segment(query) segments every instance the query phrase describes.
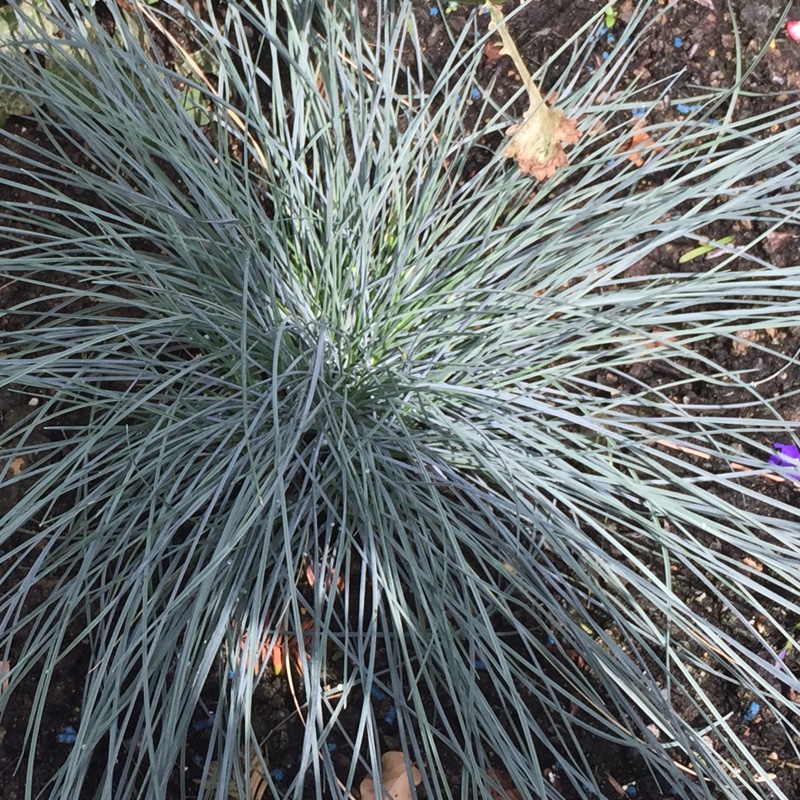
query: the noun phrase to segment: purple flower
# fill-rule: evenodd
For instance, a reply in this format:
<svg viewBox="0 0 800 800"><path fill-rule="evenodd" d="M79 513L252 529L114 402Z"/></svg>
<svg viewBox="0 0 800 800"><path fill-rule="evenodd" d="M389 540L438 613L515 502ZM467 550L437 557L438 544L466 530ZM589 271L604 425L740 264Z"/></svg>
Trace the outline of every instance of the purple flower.
<svg viewBox="0 0 800 800"><path fill-rule="evenodd" d="M772 446L781 452L774 454L768 460L770 464L781 466L796 467L800 467L800 451L796 445L776 442ZM794 473L790 472L785 474L791 479L800 481L800 473Z"/></svg>

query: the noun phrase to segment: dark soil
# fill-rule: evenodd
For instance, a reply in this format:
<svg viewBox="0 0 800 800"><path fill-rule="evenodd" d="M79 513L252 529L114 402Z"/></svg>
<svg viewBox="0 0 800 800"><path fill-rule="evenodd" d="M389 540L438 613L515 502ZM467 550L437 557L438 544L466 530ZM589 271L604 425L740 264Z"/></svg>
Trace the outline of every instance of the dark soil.
<svg viewBox="0 0 800 800"><path fill-rule="evenodd" d="M632 71L642 83L675 75L670 99L690 98L703 87L731 85L735 79L735 27L723 1L682 0L673 4L637 57ZM800 87L800 46L782 34L770 45L770 35L783 10L782 0L735 0L733 5L747 64L766 46L766 56L748 78L735 113L742 118L778 108ZM729 724L774 777L774 785L790 798L800 798L800 767L784 731L764 712L748 723L743 716L752 700L720 677L706 675L703 689L724 713L734 712ZM43 738L36 745L36 767L28 777L35 793L42 790L71 747L55 738L67 725L79 725L83 677L91 666L88 648L77 648L61 664L52 685L42 725ZM708 358L729 370L752 369L752 381L762 380L765 397L781 395L800 379L797 366L784 370L778 352L791 356L800 349L800 336L776 332L741 331L742 345L733 349L728 342L709 346ZM574 34L599 7L595 0L544 0L530 3L516 18L511 28L527 63L535 68ZM296 772L303 734L290 684L285 674L261 681L254 703L261 711L257 734L268 737L271 767L283 771L287 784ZM37 687L34 674L17 691L0 727L0 800L15 800L24 796L28 761L19 762L25 751L26 726ZM658 786L634 754L599 740L581 742L607 798L619 797L618 786L635 785L639 797L648 800L669 797L668 787ZM418 25L432 72L444 63L452 45L445 25L457 30L468 18L468 9L463 5L451 11L447 3L418 2ZM510 99L520 84L509 57L486 58L480 80L482 88L490 86L497 100ZM56 301L48 288L37 295L32 283L0 282L0 309L28 302L31 318ZM702 611L735 637L743 635L734 614L704 593L704 586L687 583L677 587L683 597L694 598ZM756 253L779 267L800 260L800 229L794 238L764 239ZM32 397L0 390L0 424L5 431L30 412ZM682 248L676 243L649 255L637 268L639 275L674 269ZM731 402L731 389L702 384L682 400L697 405ZM739 245L763 235L764 227L747 221L708 232L709 237L734 234ZM627 378L655 386L672 379L666 366L649 365ZM201 726L210 709L197 708L198 730L192 730L188 744L202 760L210 733ZM43 143L42 134L25 119L11 118L5 129ZM176 775L173 794L164 800L178 798L181 779L191 788L202 773L201 767L190 761L185 776ZM775 483L767 490L787 504L798 506L798 493L789 483ZM18 484L0 491L0 513L13 506L25 485ZM606 35L598 39L595 63L588 65L586 72L601 65L604 53L617 44ZM29 591L30 608L46 599L50 587L41 583ZM4 593L14 590L25 564L3 575ZM24 202L34 197L0 187L0 201ZM391 749L396 730L389 719L383 725L384 749ZM662 119L681 112L664 102L653 112ZM391 711L391 698L374 700L381 719ZM800 419L799 405L779 409L787 419ZM3 315L0 310L0 334L20 321ZM797 623L776 607L774 616L788 628ZM691 721L694 712L687 699L677 711ZM52 434L40 430L32 444L46 444ZM626 379L610 374L595 377L612 385ZM342 741L337 757L347 764L351 755ZM706 262L702 258L684 265L687 270L703 269ZM627 5L621 1L617 29L623 25ZM458 786L459 764L452 760L453 786ZM558 73L553 71L545 77L544 93ZM464 98L467 116L477 101ZM730 551L726 554L740 560L752 555ZM757 347L760 341L777 355L770 355ZM210 697L216 697L216 681L212 678ZM551 772L552 781L559 783L558 772ZM331 684L338 679L332 664ZM371 4L362 1L366 17ZM486 686L487 696L492 697L493 687ZM357 701L349 706L356 715Z"/></svg>

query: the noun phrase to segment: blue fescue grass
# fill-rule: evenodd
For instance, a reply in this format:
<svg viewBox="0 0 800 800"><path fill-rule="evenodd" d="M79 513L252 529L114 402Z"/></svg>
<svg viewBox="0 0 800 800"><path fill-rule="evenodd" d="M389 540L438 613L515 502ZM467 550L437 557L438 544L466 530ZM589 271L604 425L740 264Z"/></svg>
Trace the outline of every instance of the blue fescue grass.
<svg viewBox="0 0 800 800"><path fill-rule="evenodd" d="M643 104L631 89L610 102L602 92L619 86L638 35L585 84L561 77L565 109L585 131L565 171L537 186L497 155L477 175L463 180L474 151L511 121L487 99L476 128L467 128L458 99L470 96L483 42L465 28L441 77L427 77L408 4L377 2L377 35L362 28L353 3L234 2L221 18L172 1L208 64L195 70L178 49L165 62L150 32L168 21L157 8L115 18L124 36L105 33L89 9L51 3L52 17L33 37L46 66L7 45L0 52L0 75L26 97L50 143L42 147L4 132L1 152L24 149L26 166L4 169L4 180L36 201L2 203L8 247L0 258L6 279L46 289L55 301L33 313L26 301L8 310L0 364L0 383L41 399L39 406L1 441L7 461L23 458L24 497L0 522L9 587L2 599L1 658L13 662L3 709L28 672L39 680L27 736L31 774L53 670L67 649L88 641L91 651L75 745L52 787L52 796L72 798L91 782L90 754L107 752L98 797L163 797L209 676L219 674L218 700L200 795L226 797L232 780L241 798L269 758L253 727L251 665L288 630L300 650L305 731L298 776L273 794L300 798L309 770L317 797L343 796L363 770L380 768L381 737L369 690L380 685L396 703L398 744L421 769L428 797L487 797L493 758L526 796L560 797L542 771L558 760L581 796L597 786L578 739L581 731L632 747L666 783L681 784L686 797L782 797L703 691L701 669L723 670L796 733L796 710L780 692L796 680L785 666L770 667L766 628L797 644L776 609L798 613L800 553L795 506L767 498L759 474L774 440L791 441L798 425L781 419L780 401L704 355L703 343L735 341L739 331L800 326L800 267L774 268L746 248L693 275L675 268L653 277L631 277L627 271L659 246L685 238L700 241L711 223L751 220L776 228L796 218L797 106L751 121L678 120L660 126L661 150L640 168L618 154L631 133L618 122L620 112ZM733 606L757 648L736 642L672 588L675 570ZM724 405L696 408L681 402L687 385L723 383L746 389L753 400L747 417ZM657 388L626 380L633 364L671 364L675 379ZM348 740L359 758L343 773L324 745ZM719 553L721 544L756 556L764 574ZM25 603L30 588L49 577L54 588L40 606ZM204 130L186 100L188 83L211 122ZM338 721L355 702L362 710L355 730ZM308 564L317 572L313 593L298 589ZM460 787L451 786L447 752L461 765ZM696 708L691 721L672 710L683 697ZM689 781L672 759L683 758L701 779ZM766 499L776 511L768 517L747 502ZM618 376L618 391L597 382L601 372ZM709 724L718 736L715 750L701 736ZM578 47L570 58L577 69L588 51ZM503 708L484 694L495 686Z"/></svg>

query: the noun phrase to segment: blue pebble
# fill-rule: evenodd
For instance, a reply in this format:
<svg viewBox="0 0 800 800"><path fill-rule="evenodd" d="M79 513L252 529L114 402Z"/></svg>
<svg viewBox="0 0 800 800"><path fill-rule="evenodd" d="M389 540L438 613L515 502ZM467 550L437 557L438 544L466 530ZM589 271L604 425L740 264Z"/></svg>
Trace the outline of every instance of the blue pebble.
<svg viewBox="0 0 800 800"><path fill-rule="evenodd" d="M747 710L744 714L744 720L747 722L752 722L760 712L760 705L754 701L750 703L750 704Z"/></svg>
<svg viewBox="0 0 800 800"><path fill-rule="evenodd" d="M609 44L613 44L616 40L616 38L614 34L610 33L607 34L606 40Z"/></svg>
<svg viewBox="0 0 800 800"><path fill-rule="evenodd" d="M479 659L475 659L474 666L476 670L483 670L487 669L486 663Z"/></svg>
<svg viewBox="0 0 800 800"><path fill-rule="evenodd" d="M713 126L714 125L719 125L719 121L717 120L718 119L712 118L708 120L708 123Z"/></svg>
<svg viewBox="0 0 800 800"><path fill-rule="evenodd" d="M214 723L213 717L209 717L209 718L192 723L192 729L196 731L202 731L211 728Z"/></svg>
<svg viewBox="0 0 800 800"><path fill-rule="evenodd" d="M679 48L683 46L683 42L682 38L678 37L675 37L674 42L674 47Z"/></svg>
<svg viewBox="0 0 800 800"><path fill-rule="evenodd" d="M546 644L549 646L555 645L557 643L555 638L552 635L548 634L546 640Z"/></svg>
<svg viewBox="0 0 800 800"><path fill-rule="evenodd" d="M470 98L473 100L477 100L481 98L481 94L480 90L475 87L473 87L470 91Z"/></svg>
<svg viewBox="0 0 800 800"><path fill-rule="evenodd" d="M233 669L229 669L227 674L228 680L232 680L234 676L234 671Z"/></svg>
<svg viewBox="0 0 800 800"><path fill-rule="evenodd" d="M456 97L455 103L456 105L460 105L462 103L463 99L462 95L458 94Z"/></svg>
<svg viewBox="0 0 800 800"><path fill-rule="evenodd" d="M381 689L373 684L370 689L370 696L374 699L379 700L383 700L388 699L389 696Z"/></svg>
<svg viewBox="0 0 800 800"><path fill-rule="evenodd" d="M633 117L644 117L647 112L647 107L639 107L632 110L631 113Z"/></svg>
<svg viewBox="0 0 800 800"><path fill-rule="evenodd" d="M337 749L337 745L334 743L328 743L327 746L327 750L329 753L333 753Z"/></svg>
<svg viewBox="0 0 800 800"><path fill-rule="evenodd" d="M609 54L607 51L603 51L601 55L601 58L604 59L604 60L609 58Z"/></svg>
<svg viewBox="0 0 800 800"><path fill-rule="evenodd" d="M198 765L198 766L202 764L204 760L204 758L201 754L197 753L194 753L192 757L194 764Z"/></svg>
<svg viewBox="0 0 800 800"><path fill-rule="evenodd" d="M435 7L431 7L429 10L430 16L433 17L437 16L439 13L439 9Z"/></svg>
<svg viewBox="0 0 800 800"><path fill-rule="evenodd" d="M74 744L77 738L77 730L71 725L69 725L64 728L63 732L57 734L56 738L59 743L70 744Z"/></svg>
<svg viewBox="0 0 800 800"><path fill-rule="evenodd" d="M604 24L601 24L599 31L599 35L603 35L604 34L608 31L608 27Z"/></svg>
<svg viewBox="0 0 800 800"><path fill-rule="evenodd" d="M632 785L628 785L625 789L626 794L630 797L634 797L637 795L637 791L636 787Z"/></svg>
<svg viewBox="0 0 800 800"><path fill-rule="evenodd" d="M285 774L283 770L279 768L277 768L272 771L272 775L273 779L277 782L283 781Z"/></svg>
<svg viewBox="0 0 800 800"><path fill-rule="evenodd" d="M687 114L692 111L692 107L688 105L684 104L677 104L676 107L677 111L682 114Z"/></svg>
<svg viewBox="0 0 800 800"><path fill-rule="evenodd" d="M384 718L384 723L388 725L394 725L396 721L396 709L393 705L387 713Z"/></svg>

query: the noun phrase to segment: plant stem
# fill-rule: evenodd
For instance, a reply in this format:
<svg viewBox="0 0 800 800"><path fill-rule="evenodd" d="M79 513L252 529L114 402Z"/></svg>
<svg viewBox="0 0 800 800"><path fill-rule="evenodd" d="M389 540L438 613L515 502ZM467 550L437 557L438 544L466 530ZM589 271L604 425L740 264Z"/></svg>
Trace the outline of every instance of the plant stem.
<svg viewBox="0 0 800 800"><path fill-rule="evenodd" d="M530 100L530 107L535 108L543 104L544 100L520 54L513 38L508 30L502 10L500 6L489 0L487 6L490 13L493 26L497 29L502 41L503 49L511 58L521 78Z"/></svg>

